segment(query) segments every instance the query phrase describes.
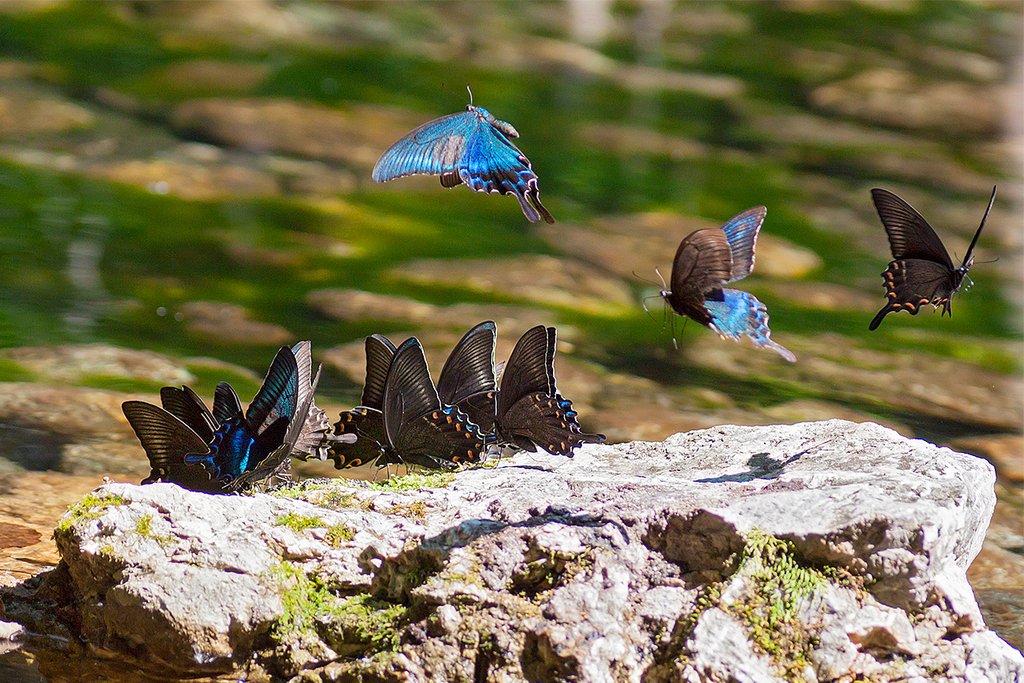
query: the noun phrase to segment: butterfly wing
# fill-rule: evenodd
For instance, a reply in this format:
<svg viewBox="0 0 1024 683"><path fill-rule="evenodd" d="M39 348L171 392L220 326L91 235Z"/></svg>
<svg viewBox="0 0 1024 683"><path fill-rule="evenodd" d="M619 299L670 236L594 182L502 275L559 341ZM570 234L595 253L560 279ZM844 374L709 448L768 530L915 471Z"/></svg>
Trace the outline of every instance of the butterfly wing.
<svg viewBox="0 0 1024 683"><path fill-rule="evenodd" d="M283 345L277 353L257 394L253 399L246 411L246 419L251 427L255 429L258 434L282 417L287 418L290 422L295 417L298 401L299 385L298 380L299 372L296 358L289 347Z"/></svg>
<svg viewBox="0 0 1024 683"><path fill-rule="evenodd" d="M241 402L233 387L228 382L221 382L216 386L213 405L213 415L215 420L218 425L230 419L242 411Z"/></svg>
<svg viewBox="0 0 1024 683"><path fill-rule="evenodd" d="M886 304L876 315L869 325L869 330L874 330L879 326L886 315L891 312L905 310L916 316L923 306L930 303L937 308L942 308L943 314L951 314L950 298L959 286L962 277L959 273L931 260L913 259L893 260L882 274L887 300Z"/></svg>
<svg viewBox="0 0 1024 683"><path fill-rule="evenodd" d="M504 445L513 445L523 450L534 452L537 446L554 455L572 456L575 449L585 442L599 442L605 439L604 435L583 432L570 402L557 393L553 396L538 391L520 397L502 416L498 441Z"/></svg>
<svg viewBox="0 0 1024 683"><path fill-rule="evenodd" d="M459 184L458 165L463 155L467 140L483 122L472 112L466 111L437 118L421 125L401 138L381 155L374 167L372 177L375 182L385 182L398 178L418 174L441 175L446 188Z"/></svg>
<svg viewBox="0 0 1024 683"><path fill-rule="evenodd" d="M322 460L327 459L327 447L334 437L331 433L331 425L326 413L315 404L314 394L319 382L321 371L320 367L312 376L311 342L304 341L295 345L292 349L298 369L297 379L298 393L295 425L301 425L294 436L291 455L304 460L311 458ZM288 434L284 440L289 441L292 434Z"/></svg>
<svg viewBox="0 0 1024 683"><path fill-rule="evenodd" d="M732 257L728 241L724 232L718 229L702 229L692 233L682 240L674 258L669 291L663 295L675 312L688 317L705 326L709 325L711 318L704 304L710 292L717 292L732 276Z"/></svg>
<svg viewBox="0 0 1024 683"><path fill-rule="evenodd" d="M757 347L774 351L791 363L797 359L788 349L771 340L771 331L768 324L768 313L764 304L751 294L746 292L726 288L722 290L723 296L721 301L709 301L705 304L711 316L710 327L723 337L738 341L741 336L749 337Z"/></svg>
<svg viewBox="0 0 1024 683"><path fill-rule="evenodd" d="M184 460L187 464L203 466L212 479L218 482L227 490L233 491L271 475L287 458L290 447L284 444L284 438L288 428L288 419L280 418L260 432L256 431L240 412L219 426L207 450L200 452L191 452L185 455Z"/></svg>
<svg viewBox="0 0 1024 683"><path fill-rule="evenodd" d="M141 483L146 484L158 481L169 481L189 489L202 491L218 488L212 485L210 476L201 468L187 464L185 458L188 453L207 453L207 444L182 421L169 412L157 406L141 401L127 401L122 404L122 410L136 434L146 453L151 465L151 474Z"/></svg>
<svg viewBox="0 0 1024 683"><path fill-rule="evenodd" d="M894 260L916 259L930 261L943 266L950 271L954 270L954 266L942 242L923 216L905 201L893 193L883 189L877 188L871 190L872 198L880 218L886 231Z"/></svg>
<svg viewBox="0 0 1024 683"><path fill-rule="evenodd" d="M539 198L538 178L529 161L497 126L481 122L467 140L458 167L458 172L462 182L475 191L514 195L519 202L522 211L530 222L536 222L542 219L548 223L555 223L554 218L542 204Z"/></svg>
<svg viewBox="0 0 1024 683"><path fill-rule="evenodd" d="M492 430L495 412L496 386L494 371L494 353L496 334L496 327L494 321L485 321L474 327L463 336L447 359L440 373L437 389L441 403L445 405L455 405L468 414L469 418L485 432Z"/></svg>
<svg viewBox="0 0 1024 683"><path fill-rule="evenodd" d="M337 469L355 467L377 461L384 453L386 440L383 413L377 409L361 406L340 413L340 419L334 426L335 435L356 437L354 442L336 441L328 447L328 458L332 459Z"/></svg>
<svg viewBox="0 0 1024 683"><path fill-rule="evenodd" d="M384 426L387 444L403 462L434 468L450 466L455 463L479 461L485 444L483 435L464 413L453 406L441 406L437 391L431 380L422 347L414 336L405 341L397 350L389 371L384 394Z"/></svg>
<svg viewBox="0 0 1024 683"><path fill-rule="evenodd" d="M533 392L549 395L553 392L553 356L549 352L550 346L548 329L541 324L528 330L519 339L503 369L497 401L496 415L499 422L517 401Z"/></svg>
<svg viewBox="0 0 1024 683"><path fill-rule="evenodd" d="M758 234L766 215L767 210L765 206L758 206L747 210L733 217L722 226L722 230L725 234L731 253L732 262L730 275L726 281L730 282L739 280L747 276L753 269L755 257L755 245Z"/></svg>
<svg viewBox="0 0 1024 683"><path fill-rule="evenodd" d="M193 431L206 443L210 441L217 426L217 423L213 415L199 396L186 385L179 388L167 386L160 390L161 403L164 409L179 419Z"/></svg>
<svg viewBox="0 0 1024 683"><path fill-rule="evenodd" d="M374 334L365 338L366 376L360 405L381 410L383 406L384 387L389 369L396 350L394 344L385 336L378 334Z"/></svg>

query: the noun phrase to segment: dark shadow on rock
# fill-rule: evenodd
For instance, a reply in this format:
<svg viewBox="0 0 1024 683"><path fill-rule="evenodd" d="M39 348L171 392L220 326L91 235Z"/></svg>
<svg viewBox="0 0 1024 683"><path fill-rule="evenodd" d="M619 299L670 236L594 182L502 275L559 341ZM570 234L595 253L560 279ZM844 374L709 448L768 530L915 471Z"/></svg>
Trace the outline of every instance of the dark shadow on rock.
<svg viewBox="0 0 1024 683"><path fill-rule="evenodd" d="M669 513L663 520L653 520L642 540L647 547L659 553L668 561L680 567L682 578L690 589L725 579L737 569L740 556L746 543L734 526L716 514L703 510L688 514Z"/></svg>
<svg viewBox="0 0 1024 683"><path fill-rule="evenodd" d="M404 550L397 556L385 560L374 576L371 592L378 596L386 596L389 600L402 599L411 590L426 582L430 577L443 570L450 554L455 549L467 546L486 536L498 533L509 528L530 528L544 525L552 522L568 526L598 528L611 524L621 533L625 542L629 543L629 535L625 525L619 519L611 519L585 512L575 512L560 506L550 506L542 512L530 510L531 516L524 520L513 522L477 518L465 520ZM360 558L365 565L370 558Z"/></svg>
<svg viewBox="0 0 1024 683"><path fill-rule="evenodd" d="M755 480L771 480L780 476L786 466L798 460L812 449L808 448L797 453L783 460L779 460L766 452L753 454L745 464L752 469L739 473L710 478L705 478L694 480L699 483L743 483Z"/></svg>

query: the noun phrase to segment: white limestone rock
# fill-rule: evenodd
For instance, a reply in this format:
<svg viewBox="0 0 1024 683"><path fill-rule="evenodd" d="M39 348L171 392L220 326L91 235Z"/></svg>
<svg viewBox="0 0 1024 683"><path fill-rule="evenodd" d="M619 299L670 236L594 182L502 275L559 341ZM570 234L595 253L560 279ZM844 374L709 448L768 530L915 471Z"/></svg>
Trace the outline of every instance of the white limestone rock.
<svg viewBox="0 0 1024 683"><path fill-rule="evenodd" d="M95 647L175 676L243 671L277 680L447 680L559 681L848 680L858 675L873 680L1020 681L1024 667L1022 655L985 628L964 573L980 548L993 508L994 469L982 460L902 436L881 426L834 420L785 426L723 427L675 435L664 442L585 446L571 459L522 453L493 466L378 485L324 479L271 495L209 496L166 485L106 485L67 515L55 534L65 565L43 583L55 614L78 614L61 622Z"/></svg>

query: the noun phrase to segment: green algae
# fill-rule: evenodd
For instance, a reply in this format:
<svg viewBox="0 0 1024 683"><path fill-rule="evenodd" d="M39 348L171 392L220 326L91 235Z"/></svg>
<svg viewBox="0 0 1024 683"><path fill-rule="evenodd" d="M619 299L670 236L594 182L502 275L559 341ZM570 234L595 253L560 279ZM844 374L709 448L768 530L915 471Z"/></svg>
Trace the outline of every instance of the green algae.
<svg viewBox="0 0 1024 683"><path fill-rule="evenodd" d="M94 492L86 495L68 508L68 510L55 527L55 532L63 534L79 523L99 518L103 515L108 508L126 504L128 501L119 495L100 495Z"/></svg>

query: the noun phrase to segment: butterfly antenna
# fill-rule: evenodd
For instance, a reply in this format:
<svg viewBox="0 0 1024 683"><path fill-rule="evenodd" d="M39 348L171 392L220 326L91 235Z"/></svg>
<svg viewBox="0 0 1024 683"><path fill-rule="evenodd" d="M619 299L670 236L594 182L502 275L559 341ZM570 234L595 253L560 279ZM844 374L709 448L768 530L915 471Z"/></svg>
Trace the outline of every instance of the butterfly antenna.
<svg viewBox="0 0 1024 683"><path fill-rule="evenodd" d="M663 276L660 271L656 266L655 271L661 281L661 285L663 290L667 290L668 286Z"/></svg>
<svg viewBox="0 0 1024 683"><path fill-rule="evenodd" d="M988 216L993 206L995 198L996 198L997 186L994 186L990 198L988 205L980 223L979 227L974 236L966 253L963 263L967 266L972 254Z"/></svg>
<svg viewBox="0 0 1024 683"><path fill-rule="evenodd" d="M470 101L469 103L472 107L473 103L473 95L469 84L466 85L466 86Z"/></svg>
<svg viewBox="0 0 1024 683"><path fill-rule="evenodd" d="M653 286L659 286L659 283L645 278L640 276L635 270L631 271L633 276L640 281ZM662 286L665 284L662 282Z"/></svg>

